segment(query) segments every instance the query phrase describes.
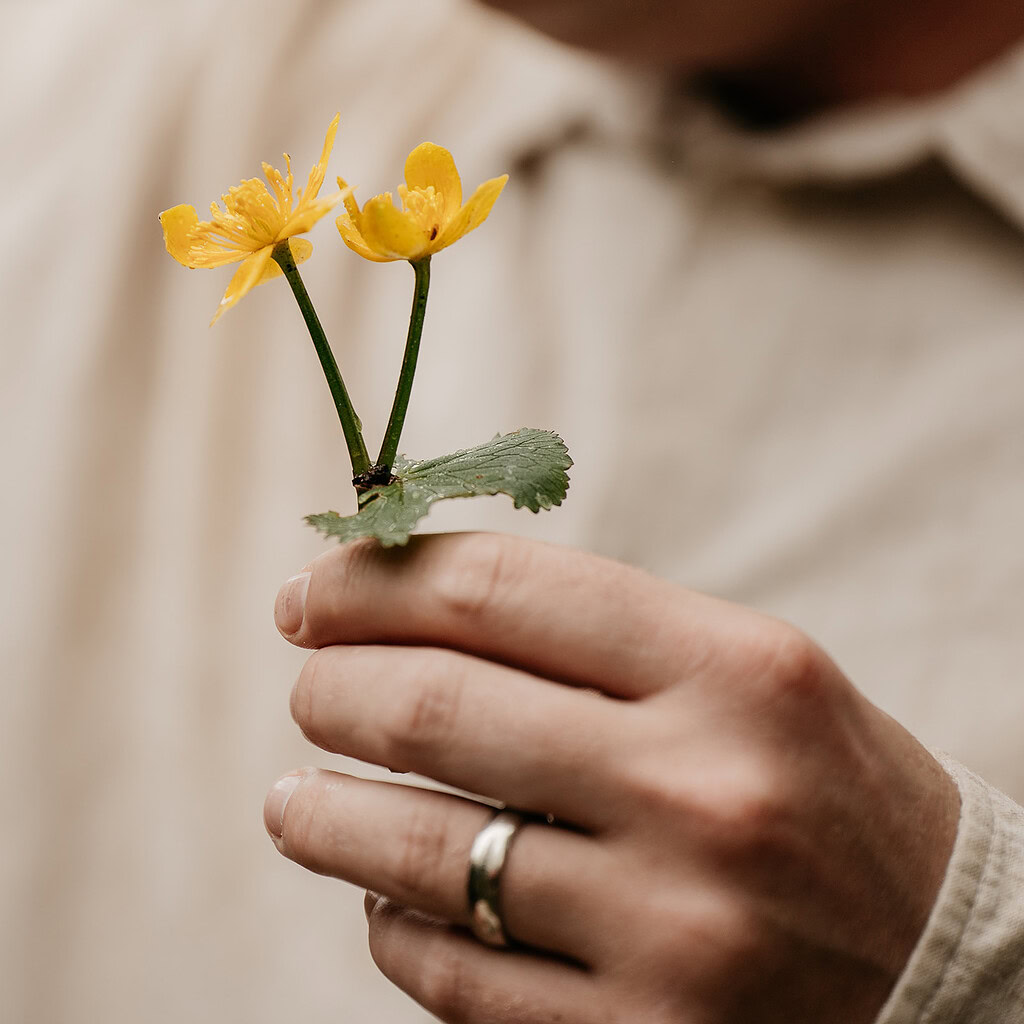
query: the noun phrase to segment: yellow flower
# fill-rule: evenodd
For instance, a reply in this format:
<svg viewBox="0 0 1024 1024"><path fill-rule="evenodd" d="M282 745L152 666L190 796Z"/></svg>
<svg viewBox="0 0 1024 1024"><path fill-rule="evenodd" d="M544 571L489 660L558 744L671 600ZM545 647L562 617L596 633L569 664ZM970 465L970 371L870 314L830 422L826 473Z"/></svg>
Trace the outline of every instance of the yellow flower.
<svg viewBox="0 0 1024 1024"><path fill-rule="evenodd" d="M167 251L180 263L189 268L211 268L242 261L229 284L211 325L255 286L282 274L281 269L271 257L275 245L288 239L295 263L306 261L312 251L311 242L293 237L307 231L345 197L341 192L318 198L341 116L337 113L329 125L320 159L311 170L304 190L295 204L290 157L285 153L286 175L264 162L262 168L272 191L258 177L245 180L222 196L223 209L211 202L211 220L200 222L193 205L179 205L160 214Z"/></svg>
<svg viewBox="0 0 1024 1024"><path fill-rule="evenodd" d="M378 262L401 260L415 261L440 251L483 223L508 179L507 174L483 183L463 206L461 181L451 154L441 147L427 141L414 149L405 163L405 184L397 186L403 208L396 208L391 193L380 194L367 201L361 212L349 189L344 195L345 211L335 222L346 245L365 259ZM346 183L339 177L339 189L348 190Z"/></svg>

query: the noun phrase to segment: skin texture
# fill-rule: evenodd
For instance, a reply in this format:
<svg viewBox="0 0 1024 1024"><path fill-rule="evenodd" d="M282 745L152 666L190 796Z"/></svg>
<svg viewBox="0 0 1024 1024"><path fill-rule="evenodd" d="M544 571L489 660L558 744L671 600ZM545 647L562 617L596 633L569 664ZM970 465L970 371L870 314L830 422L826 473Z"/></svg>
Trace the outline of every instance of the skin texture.
<svg viewBox="0 0 1024 1024"><path fill-rule="evenodd" d="M699 77L727 97L738 113L755 115L766 121L780 121L836 106L890 96L915 97L943 90L1007 50L1024 36L1024 5L1007 0L905 0L899 3L885 0L682 0L482 0L488 6L514 16L560 40L647 66L673 70L685 77Z"/></svg>
<svg viewBox="0 0 1024 1024"><path fill-rule="evenodd" d="M494 812L472 799L309 769L278 782L264 806L267 827L282 854L312 870L366 887L371 953L384 975L449 1024L634 1024L871 1024L902 970L934 902L955 837L959 797L944 772L907 732L862 697L818 646L791 625L684 589L590 554L499 535L415 537L406 550L359 542L331 550L283 587L276 608L277 625L291 642L313 649L292 694L292 713L308 739L324 749L408 772L557 820L523 827L512 846L502 886L505 923L522 947L512 952L486 949L467 934L466 873L471 840Z"/></svg>

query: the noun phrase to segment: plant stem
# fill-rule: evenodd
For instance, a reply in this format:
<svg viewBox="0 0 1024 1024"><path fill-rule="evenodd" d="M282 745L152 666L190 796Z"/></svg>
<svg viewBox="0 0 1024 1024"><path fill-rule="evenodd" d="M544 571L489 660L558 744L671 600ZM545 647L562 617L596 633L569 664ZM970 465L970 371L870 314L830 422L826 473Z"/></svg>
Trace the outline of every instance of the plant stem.
<svg viewBox="0 0 1024 1024"><path fill-rule="evenodd" d="M379 457L377 461L377 466L390 471L398 451L399 442L407 412L417 360L430 283L430 255L411 262L415 275L415 288L406 345L394 401Z"/></svg>
<svg viewBox="0 0 1024 1024"><path fill-rule="evenodd" d="M355 411L325 334L300 276L287 240L276 244L271 256L281 268L294 294L308 329L333 397L348 448L354 477L370 469L369 455L362 435L360 421Z"/></svg>

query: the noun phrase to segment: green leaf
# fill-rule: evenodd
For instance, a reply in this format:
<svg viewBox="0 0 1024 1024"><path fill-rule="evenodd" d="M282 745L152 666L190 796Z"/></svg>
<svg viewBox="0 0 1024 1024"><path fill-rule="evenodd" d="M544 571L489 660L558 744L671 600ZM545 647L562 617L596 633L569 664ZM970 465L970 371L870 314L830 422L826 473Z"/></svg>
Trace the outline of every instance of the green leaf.
<svg viewBox="0 0 1024 1024"><path fill-rule="evenodd" d="M512 498L516 508L525 507L534 512L561 504L568 489L567 471L572 465L566 446L557 434L545 430L523 428L473 448L425 461L411 462L402 457L397 458L392 473L398 478L389 484L374 487L361 496L357 515L343 517L334 511L307 516L305 521L325 535L345 541L368 536L376 537L384 547L404 545L418 522L434 502L446 499L504 493Z"/></svg>

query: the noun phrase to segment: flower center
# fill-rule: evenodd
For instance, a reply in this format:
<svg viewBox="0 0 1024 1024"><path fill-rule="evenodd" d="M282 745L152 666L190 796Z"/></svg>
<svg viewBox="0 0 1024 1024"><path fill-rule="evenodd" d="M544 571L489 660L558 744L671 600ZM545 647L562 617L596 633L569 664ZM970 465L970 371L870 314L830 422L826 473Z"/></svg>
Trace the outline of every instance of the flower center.
<svg viewBox="0 0 1024 1024"><path fill-rule="evenodd" d="M404 207L431 241L435 240L443 227L445 219L445 209L443 197L432 187L410 189L403 185L398 188Z"/></svg>

